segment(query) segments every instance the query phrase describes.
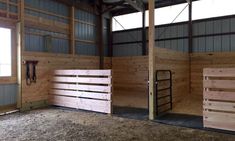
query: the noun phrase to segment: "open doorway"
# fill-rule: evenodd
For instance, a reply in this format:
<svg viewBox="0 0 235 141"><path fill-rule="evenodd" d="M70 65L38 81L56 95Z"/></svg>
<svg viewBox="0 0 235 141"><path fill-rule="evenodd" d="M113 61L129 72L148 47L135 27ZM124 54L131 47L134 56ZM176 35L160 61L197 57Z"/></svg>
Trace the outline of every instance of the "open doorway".
<svg viewBox="0 0 235 141"><path fill-rule="evenodd" d="M161 123L185 127L201 129L203 128L202 106L203 101L201 96L196 96L189 94L180 97L180 99L176 102L175 100L173 103L173 97L176 97L176 93L173 92L173 87L175 88L174 84L171 82L176 80L174 79L176 78L172 78L172 74L171 70L157 70L156 73L156 101L157 121Z"/></svg>
<svg viewBox="0 0 235 141"><path fill-rule="evenodd" d="M7 113L10 111L16 110L17 88L16 81L15 64L14 54L15 54L13 46L14 46L13 39L12 30L13 29L9 28L0 27L0 115L3 114Z"/></svg>

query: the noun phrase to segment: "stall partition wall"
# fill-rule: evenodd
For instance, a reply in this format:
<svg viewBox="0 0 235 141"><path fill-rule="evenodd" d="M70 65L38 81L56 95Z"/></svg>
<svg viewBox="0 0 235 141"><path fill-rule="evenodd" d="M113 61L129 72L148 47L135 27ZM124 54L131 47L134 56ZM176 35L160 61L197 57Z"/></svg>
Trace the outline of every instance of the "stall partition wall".
<svg viewBox="0 0 235 141"><path fill-rule="evenodd" d="M202 85L203 75L203 68L208 67L234 67L235 65L234 59L235 55L234 51L235 49L235 27L234 29L235 21L235 15L230 15L232 16L228 16L206 19L193 21L193 51L190 55L190 76L191 80L189 81L191 94L192 98L202 99L203 90ZM122 31L117 31L113 32L113 53L114 57L113 66L115 66L115 63L120 64L116 58L128 58L128 56L131 58L141 58L142 54L142 39L141 28L137 29L134 29ZM156 26L156 46L182 52L188 53L188 30L187 22L183 22L181 23L177 23L165 25ZM137 66L138 63L133 63L135 61L131 62ZM163 32L165 28L165 32ZM118 82L121 83L121 81Z"/></svg>
<svg viewBox="0 0 235 141"><path fill-rule="evenodd" d="M234 112L234 108L235 104L234 103L235 99L234 92L235 86L234 88L235 69L233 68L204 68L203 73L203 109L204 109L203 114L203 119L204 127L209 128L215 128L219 129L235 131Z"/></svg>
<svg viewBox="0 0 235 141"><path fill-rule="evenodd" d="M98 69L99 67L98 47L96 45L96 26L97 18L93 7L85 4L84 5L83 9L79 9L75 8L74 12L75 38L75 55L70 55L69 45L70 47L70 16L71 8L63 4L53 0L24 0L24 10L23 8L24 16L24 46L22 46L22 59L19 63L22 68L22 99L18 99L21 106L22 103L22 109L29 109L42 106L47 105L48 93L47 88L49 84L50 72L55 69ZM7 1L0 1L0 11L1 25L7 25L17 23L20 18L20 0L11 0ZM35 60L40 62L36 65L37 83L33 83L29 87L26 83L25 75L26 65L22 62L26 60ZM109 33L108 24L109 17L104 15L104 37ZM108 38L104 38L104 54L107 55ZM110 58L105 58L105 68L111 68ZM9 89L11 89L10 86L4 86L4 98Z"/></svg>
<svg viewBox="0 0 235 141"><path fill-rule="evenodd" d="M114 106L132 107L139 108L148 108L148 83L147 85L148 77L148 56L133 56L131 57L112 57L113 83L114 87L113 96L113 102ZM173 75L173 104L175 104L181 100L184 97L189 94L189 58L187 53L180 52L171 50L170 49L156 48L155 55L156 53L156 70L171 70Z"/></svg>
<svg viewBox="0 0 235 141"><path fill-rule="evenodd" d="M28 110L31 108L35 108L43 106L47 106L48 102L48 95L50 87L50 80L53 75L52 76L52 71L58 69L99 69L99 57L93 56L77 56L52 54L38 53L25 52L23 55L23 60L38 60L39 62L37 65L37 83L33 83L31 86L26 85L26 80L25 73L23 73L22 80L22 109L24 110ZM106 57L105 60L105 68L107 69L111 67L111 63L110 58ZM26 66L22 64L22 72L26 72Z"/></svg>
<svg viewBox="0 0 235 141"><path fill-rule="evenodd" d="M211 52L213 53L194 53L190 55L191 59L191 93L194 95L198 95L202 96L203 92L203 82L202 84L203 76L203 68L228 68L235 67L235 63L234 59L235 55L235 52L228 52L218 53Z"/></svg>

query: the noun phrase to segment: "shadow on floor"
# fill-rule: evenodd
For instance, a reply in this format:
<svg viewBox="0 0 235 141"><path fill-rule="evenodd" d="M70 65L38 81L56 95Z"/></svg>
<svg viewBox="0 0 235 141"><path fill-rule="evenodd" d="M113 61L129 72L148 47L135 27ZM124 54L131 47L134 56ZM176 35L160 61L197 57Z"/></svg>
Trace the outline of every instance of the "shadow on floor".
<svg viewBox="0 0 235 141"><path fill-rule="evenodd" d="M204 129L203 126L203 118L202 116L198 116L182 114L170 113L168 113L162 116L157 118L155 121L160 123L172 125L177 126L192 128L197 129Z"/></svg>
<svg viewBox="0 0 235 141"><path fill-rule="evenodd" d="M160 117L153 121L155 122L168 125L183 127L202 130L208 131L235 135L235 132L231 131L221 130L217 129L205 128L203 126L203 117L201 116L192 115L173 113L168 113ZM133 108L125 107L114 107L113 110L113 115L119 117L131 119L142 120L148 120L148 110L146 109Z"/></svg>
<svg viewBox="0 0 235 141"><path fill-rule="evenodd" d="M235 132L231 131L217 129L205 128L203 126L203 117L201 116L190 115L184 114L172 113L168 113L164 115L160 117L159 117L154 121L163 124L176 126L190 128L194 129L198 129L208 131L221 133L235 135Z"/></svg>
<svg viewBox="0 0 235 141"><path fill-rule="evenodd" d="M146 109L135 108L123 107L115 107L117 106L113 107L113 114L114 116L126 118L140 120L148 120L148 110Z"/></svg>

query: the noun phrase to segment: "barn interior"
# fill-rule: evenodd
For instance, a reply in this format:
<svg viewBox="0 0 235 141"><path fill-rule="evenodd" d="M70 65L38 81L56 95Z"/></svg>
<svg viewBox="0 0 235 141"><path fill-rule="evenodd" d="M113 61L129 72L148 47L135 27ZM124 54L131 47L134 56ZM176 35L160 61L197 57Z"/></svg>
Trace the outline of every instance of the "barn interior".
<svg viewBox="0 0 235 141"><path fill-rule="evenodd" d="M159 123L203 129L208 118L213 114L205 116L208 110L204 107L205 103L209 98L205 98L205 91L209 89L204 87L203 83L208 77L203 77L203 69L208 68L222 68L221 75L231 71L222 70L234 67L235 33L235 15L230 15L193 20L192 15L193 4L199 0L100 0L99 0L0 0L0 44L0 77L0 114L3 118L9 114L23 113L37 109L47 109L52 110L57 108L69 111L84 110L79 112L91 111L100 113L107 113L115 117L136 119L145 121L149 119ZM159 25L154 24L155 16L154 9L175 6L173 5L185 4L188 11L188 21L175 22ZM113 27L114 17L138 12L142 13L142 27L122 30L114 31ZM234 113L229 113L229 117L225 115L214 116L224 118L224 124L214 121L206 127L226 130L235 131L235 122L230 126L226 120L232 118ZM228 108L233 109L235 98L231 97L229 105L222 105L222 111ZM217 83L209 85L214 88ZM148 18L149 25L145 25ZM232 77L225 80L232 80ZM229 87L222 88L234 89Z"/></svg>

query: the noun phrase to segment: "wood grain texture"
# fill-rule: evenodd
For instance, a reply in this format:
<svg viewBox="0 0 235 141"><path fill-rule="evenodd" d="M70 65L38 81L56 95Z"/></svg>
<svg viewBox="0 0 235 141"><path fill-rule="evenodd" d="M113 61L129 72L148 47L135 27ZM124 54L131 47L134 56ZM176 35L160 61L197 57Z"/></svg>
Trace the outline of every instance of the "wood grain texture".
<svg viewBox="0 0 235 141"><path fill-rule="evenodd" d="M112 57L112 63L114 87L114 92L113 99L114 105L121 106L133 107L142 108L147 108L148 100L148 87L147 83L148 79L148 56L138 56L134 57ZM183 97L189 93L189 62L188 54L170 50L168 49L157 48L155 54L157 55L156 60L156 69L161 69L159 70L166 69L171 70L173 74L173 99L174 103L180 101Z"/></svg>
<svg viewBox="0 0 235 141"><path fill-rule="evenodd" d="M235 131L235 96L234 98L235 91L235 87L234 83L235 79L235 75L231 72L235 72L235 68L205 68L203 71L203 79L204 77L203 84L203 96L204 94L203 107L204 127L214 128L228 130ZM228 74L225 73L227 72Z"/></svg>
<svg viewBox="0 0 235 141"><path fill-rule="evenodd" d="M23 60L38 60L39 62L36 68L37 68L37 83L33 83L30 86L26 85L26 79L25 75L26 71L26 67L23 63L22 66L23 68L22 73L23 73L22 80L22 104L24 104L37 101L48 100L48 95L50 88L50 80L52 76L52 72L57 69L98 69L99 67L99 58L94 56L78 56L59 54L42 53L28 52L24 52L23 55ZM110 62L111 62L109 58L105 58L105 64L106 68L110 68L111 66Z"/></svg>
<svg viewBox="0 0 235 141"><path fill-rule="evenodd" d="M55 70L53 74L51 75L55 75L60 78L61 78L59 81L55 81L55 77L52 77L51 85L51 89L49 95L49 100L51 105L55 105L59 106L72 108L92 111L106 113L111 114L112 112L112 97L111 99L112 91L112 71L110 70L79 70L75 69L73 70ZM102 81L103 79L107 79L108 81L103 82ZM61 80L64 78L66 81ZM82 80L87 80L85 81L80 81ZM60 76L63 76L62 79ZM70 78L75 78L73 79ZM68 80L73 80L71 81Z"/></svg>
<svg viewBox="0 0 235 141"><path fill-rule="evenodd" d="M190 55L191 59L191 94L196 95L203 95L203 69L206 68L231 68L235 67L235 62L234 57L235 59L235 53L194 53ZM227 74L231 70L227 70ZM217 71L216 69L215 71Z"/></svg>

